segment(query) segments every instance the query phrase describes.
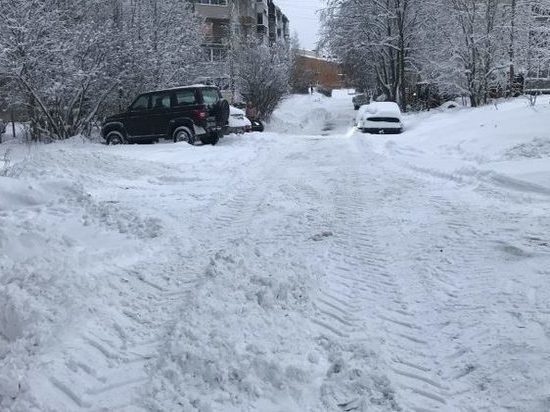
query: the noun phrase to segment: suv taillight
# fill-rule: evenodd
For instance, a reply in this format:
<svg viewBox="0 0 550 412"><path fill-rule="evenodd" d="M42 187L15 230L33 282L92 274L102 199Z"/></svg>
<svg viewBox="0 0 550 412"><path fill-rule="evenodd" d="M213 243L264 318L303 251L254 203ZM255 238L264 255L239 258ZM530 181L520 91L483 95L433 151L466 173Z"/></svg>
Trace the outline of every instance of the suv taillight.
<svg viewBox="0 0 550 412"><path fill-rule="evenodd" d="M195 121L201 121L206 119L207 117L207 112L205 107L201 107L201 108L193 110L193 117Z"/></svg>

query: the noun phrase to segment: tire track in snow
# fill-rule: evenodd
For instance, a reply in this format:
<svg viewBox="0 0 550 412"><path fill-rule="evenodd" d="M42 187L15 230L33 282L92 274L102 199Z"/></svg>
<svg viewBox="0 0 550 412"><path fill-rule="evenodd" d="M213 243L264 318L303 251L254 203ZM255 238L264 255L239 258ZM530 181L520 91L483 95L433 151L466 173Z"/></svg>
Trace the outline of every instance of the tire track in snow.
<svg viewBox="0 0 550 412"><path fill-rule="evenodd" d="M29 381L31 402L45 411L131 411L150 410L146 399L142 398L149 388L152 375L151 368L162 354L167 334L178 319L181 306L190 300L189 296L206 281L204 270L208 262L203 239L183 239L179 229L183 226L183 234L187 233L186 221L180 222L174 221L169 238L169 247L165 254L162 245L143 245L154 247L158 256L157 260L144 258L142 263L128 267L116 267L100 276L116 293L106 306L90 310L89 316L83 316L80 324L58 337L58 348L43 357L42 363L35 368ZM248 194L242 192L237 199L233 199L227 213L218 215L229 219L236 218L241 213ZM149 196L148 192L135 191L136 203L156 202L157 198ZM173 220L180 216L182 208L174 204L180 214L165 209L170 205L166 202L162 202L163 212ZM242 172L233 174L229 172L228 187L235 185L242 176ZM207 218L203 213L194 226L202 224ZM253 161L262 161L262 155ZM212 206L204 205L206 211ZM27 397L20 402L28 402Z"/></svg>
<svg viewBox="0 0 550 412"><path fill-rule="evenodd" d="M550 264L549 256L539 245L544 244L544 227L548 228L548 221L539 219L548 209L547 202L540 196L519 196L515 193L508 194L482 186L473 188L458 182L451 185L420 172L413 174L399 167L399 160L381 160L379 173L394 178L389 182L399 194L381 201L379 207L399 215L400 219L389 225L386 235L401 243L396 247L388 247L386 253L396 255L395 262L388 267L402 275L396 279L406 291L405 299L421 319L438 373L448 389L447 408L453 410L492 410L544 411L548 409L548 390L534 382L549 381L550 335L542 330L549 324L542 302L548 302L548 294L542 285L544 272L539 269ZM528 239L532 230L539 242L533 246Z"/></svg>
<svg viewBox="0 0 550 412"><path fill-rule="evenodd" d="M80 410L101 411L130 410L135 411L143 409L137 401L149 376L145 368L148 363L158 355L156 348L170 314L177 306L177 301L183 299L185 294L191 292L196 280L191 277L184 284L183 288L173 288L169 281L160 283L157 277L150 280L144 276L151 269L146 266L140 266L130 269L119 268L107 274L113 282L119 281L120 307L111 307L98 310L97 317L86 322L79 327L80 332L64 338L64 343L38 375L34 375L31 385L35 387L34 397L45 411L73 411ZM156 270L162 271L165 277L181 275L180 268L159 265Z"/></svg>
<svg viewBox="0 0 550 412"><path fill-rule="evenodd" d="M332 242L331 271L323 281L330 306L362 320L353 330L341 328L347 332L347 336L336 336L358 342L368 338L378 337L382 356L387 365L386 373L390 383L387 392L388 407L396 410L404 406L411 410L424 411L447 410L448 388L438 375L438 368L431 355L429 342L425 338L426 332L416 313L406 302L400 287L389 267L391 257L386 257L377 235L391 222L376 209L381 207L381 192L388 189L380 186L382 182L364 166L365 161L354 151L348 153L347 164L339 169L340 178L334 186L335 224L340 230ZM361 387L345 381L330 382L330 393L341 410L365 410L369 394L368 390L356 390ZM333 322L328 325L335 328L338 324Z"/></svg>

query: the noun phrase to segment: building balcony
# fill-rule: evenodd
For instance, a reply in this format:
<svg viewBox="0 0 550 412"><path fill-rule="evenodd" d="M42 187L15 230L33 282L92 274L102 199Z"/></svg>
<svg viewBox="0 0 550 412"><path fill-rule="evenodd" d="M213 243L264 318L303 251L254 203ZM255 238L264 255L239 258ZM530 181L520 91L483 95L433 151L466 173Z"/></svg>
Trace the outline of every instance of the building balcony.
<svg viewBox="0 0 550 412"><path fill-rule="evenodd" d="M239 17L240 24L245 25L256 25L257 23L257 16L255 15L251 16L247 15L243 15Z"/></svg>
<svg viewBox="0 0 550 412"><path fill-rule="evenodd" d="M267 0L256 0L256 12L259 13L268 13L269 8Z"/></svg>
<svg viewBox="0 0 550 412"><path fill-rule="evenodd" d="M196 3L195 8L196 12L202 17L207 19L220 20L229 20L230 16L230 10L227 4L223 5L224 4L208 4Z"/></svg>
<svg viewBox="0 0 550 412"><path fill-rule="evenodd" d="M202 42L206 45L211 46L224 46L228 44L228 37L226 36L210 36L206 35L208 36L204 36L204 41Z"/></svg>

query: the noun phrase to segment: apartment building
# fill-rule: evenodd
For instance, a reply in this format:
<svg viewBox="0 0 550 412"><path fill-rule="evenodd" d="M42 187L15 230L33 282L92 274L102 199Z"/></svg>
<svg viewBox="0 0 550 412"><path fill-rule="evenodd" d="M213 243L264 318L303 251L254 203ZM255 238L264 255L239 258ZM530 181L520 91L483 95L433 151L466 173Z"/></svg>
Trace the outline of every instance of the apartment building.
<svg viewBox="0 0 550 412"><path fill-rule="evenodd" d="M228 45L233 35L248 36L255 34L260 41L271 44L280 41L289 41L290 33L289 20L275 3L271 0L194 0L195 11L206 20L205 29L207 40L207 44L215 48ZM211 60L216 61L220 56L220 52L215 52L211 54Z"/></svg>
<svg viewBox="0 0 550 412"><path fill-rule="evenodd" d="M290 25L289 20L273 0L191 0L194 4L195 11L206 20L204 24L206 58L209 64L203 80L207 80L216 84L223 90L228 89L231 76L228 61L228 52L231 47L238 47L239 40L248 37L254 36L261 42L267 45L272 45L278 42L290 42Z"/></svg>
<svg viewBox="0 0 550 412"><path fill-rule="evenodd" d="M530 93L539 93L550 94L550 8L541 6L540 4L534 3L531 7L531 20L529 30L528 63L528 68L527 75L525 79L525 92Z"/></svg>

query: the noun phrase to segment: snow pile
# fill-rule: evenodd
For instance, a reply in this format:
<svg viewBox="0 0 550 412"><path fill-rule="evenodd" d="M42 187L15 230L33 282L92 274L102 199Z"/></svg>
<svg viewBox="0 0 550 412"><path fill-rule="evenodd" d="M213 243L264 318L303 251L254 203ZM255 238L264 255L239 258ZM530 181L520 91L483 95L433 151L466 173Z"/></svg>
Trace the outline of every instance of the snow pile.
<svg viewBox="0 0 550 412"><path fill-rule="evenodd" d="M271 120L267 126L267 130L272 132L295 135L328 135L337 132L346 133L353 125L354 114L352 100L348 90L335 90L330 98L317 93L313 95L292 95L286 98L280 105L274 113Z"/></svg>
<svg viewBox="0 0 550 412"><path fill-rule="evenodd" d="M52 199L52 196L39 189L35 188L32 184L28 184L12 178L0 176L0 211L21 209L28 207L37 206L41 204L45 204Z"/></svg>
<svg viewBox="0 0 550 412"><path fill-rule="evenodd" d="M537 137L530 141L523 143L518 144L506 151L505 155L506 159L512 160L525 158L530 159L535 159L550 158L550 136L545 138Z"/></svg>
<svg viewBox="0 0 550 412"><path fill-rule="evenodd" d="M267 130L280 133L305 134L321 134L326 125L330 123L332 119L332 115L330 109L330 99L320 94L312 95L293 95L284 100L275 112L267 126Z"/></svg>
<svg viewBox="0 0 550 412"><path fill-rule="evenodd" d="M372 140L376 149L388 153L416 169L438 176L464 182L476 183L490 183L505 188L527 192L550 193L550 165L547 160L550 152L550 139L548 133L550 129L550 105L541 102L532 108L525 99L519 98L496 105L488 106L475 109L467 108L450 112L431 112L407 115L405 119L405 133L401 136L393 137L388 140L378 137Z"/></svg>
<svg viewBox="0 0 550 412"><path fill-rule="evenodd" d="M253 251L253 256L242 246L230 251L219 251L214 255L205 271L209 285L198 290L182 308L177 317L178 321L166 342L165 356L161 357L156 367L158 380L152 390L151 409L164 409L167 401L171 405L182 405L183 410L218 411L239 411L251 404L258 405L257 410L272 410L277 406L282 410L299 410L299 402L311 378L311 363L307 358L307 348L300 346L300 339L294 332L303 328L307 312L310 308L309 295L311 278L306 278L304 269L289 267L281 267L275 272L267 270L265 261L274 257L266 256L257 248ZM284 347L285 353L279 353ZM168 393L171 399L166 399Z"/></svg>
<svg viewBox="0 0 550 412"><path fill-rule="evenodd" d="M89 152L91 145L65 143L56 145L38 145L31 148L12 146L11 164L6 170L6 175L15 177L0 177L0 298L0 367L2 377L0 381L0 409L6 410L10 401L21 397L21 392L30 391L27 374L35 366L34 357L52 347L52 340L59 339L74 328L89 312L104 308L111 299L110 286L104 279L105 269L115 261L119 264L129 264L149 255L141 242L153 239L163 232L159 219L141 215L122 206L117 201L105 200L90 191L104 185L105 180L98 178L98 166L107 159ZM84 188L84 182L97 183Z"/></svg>

